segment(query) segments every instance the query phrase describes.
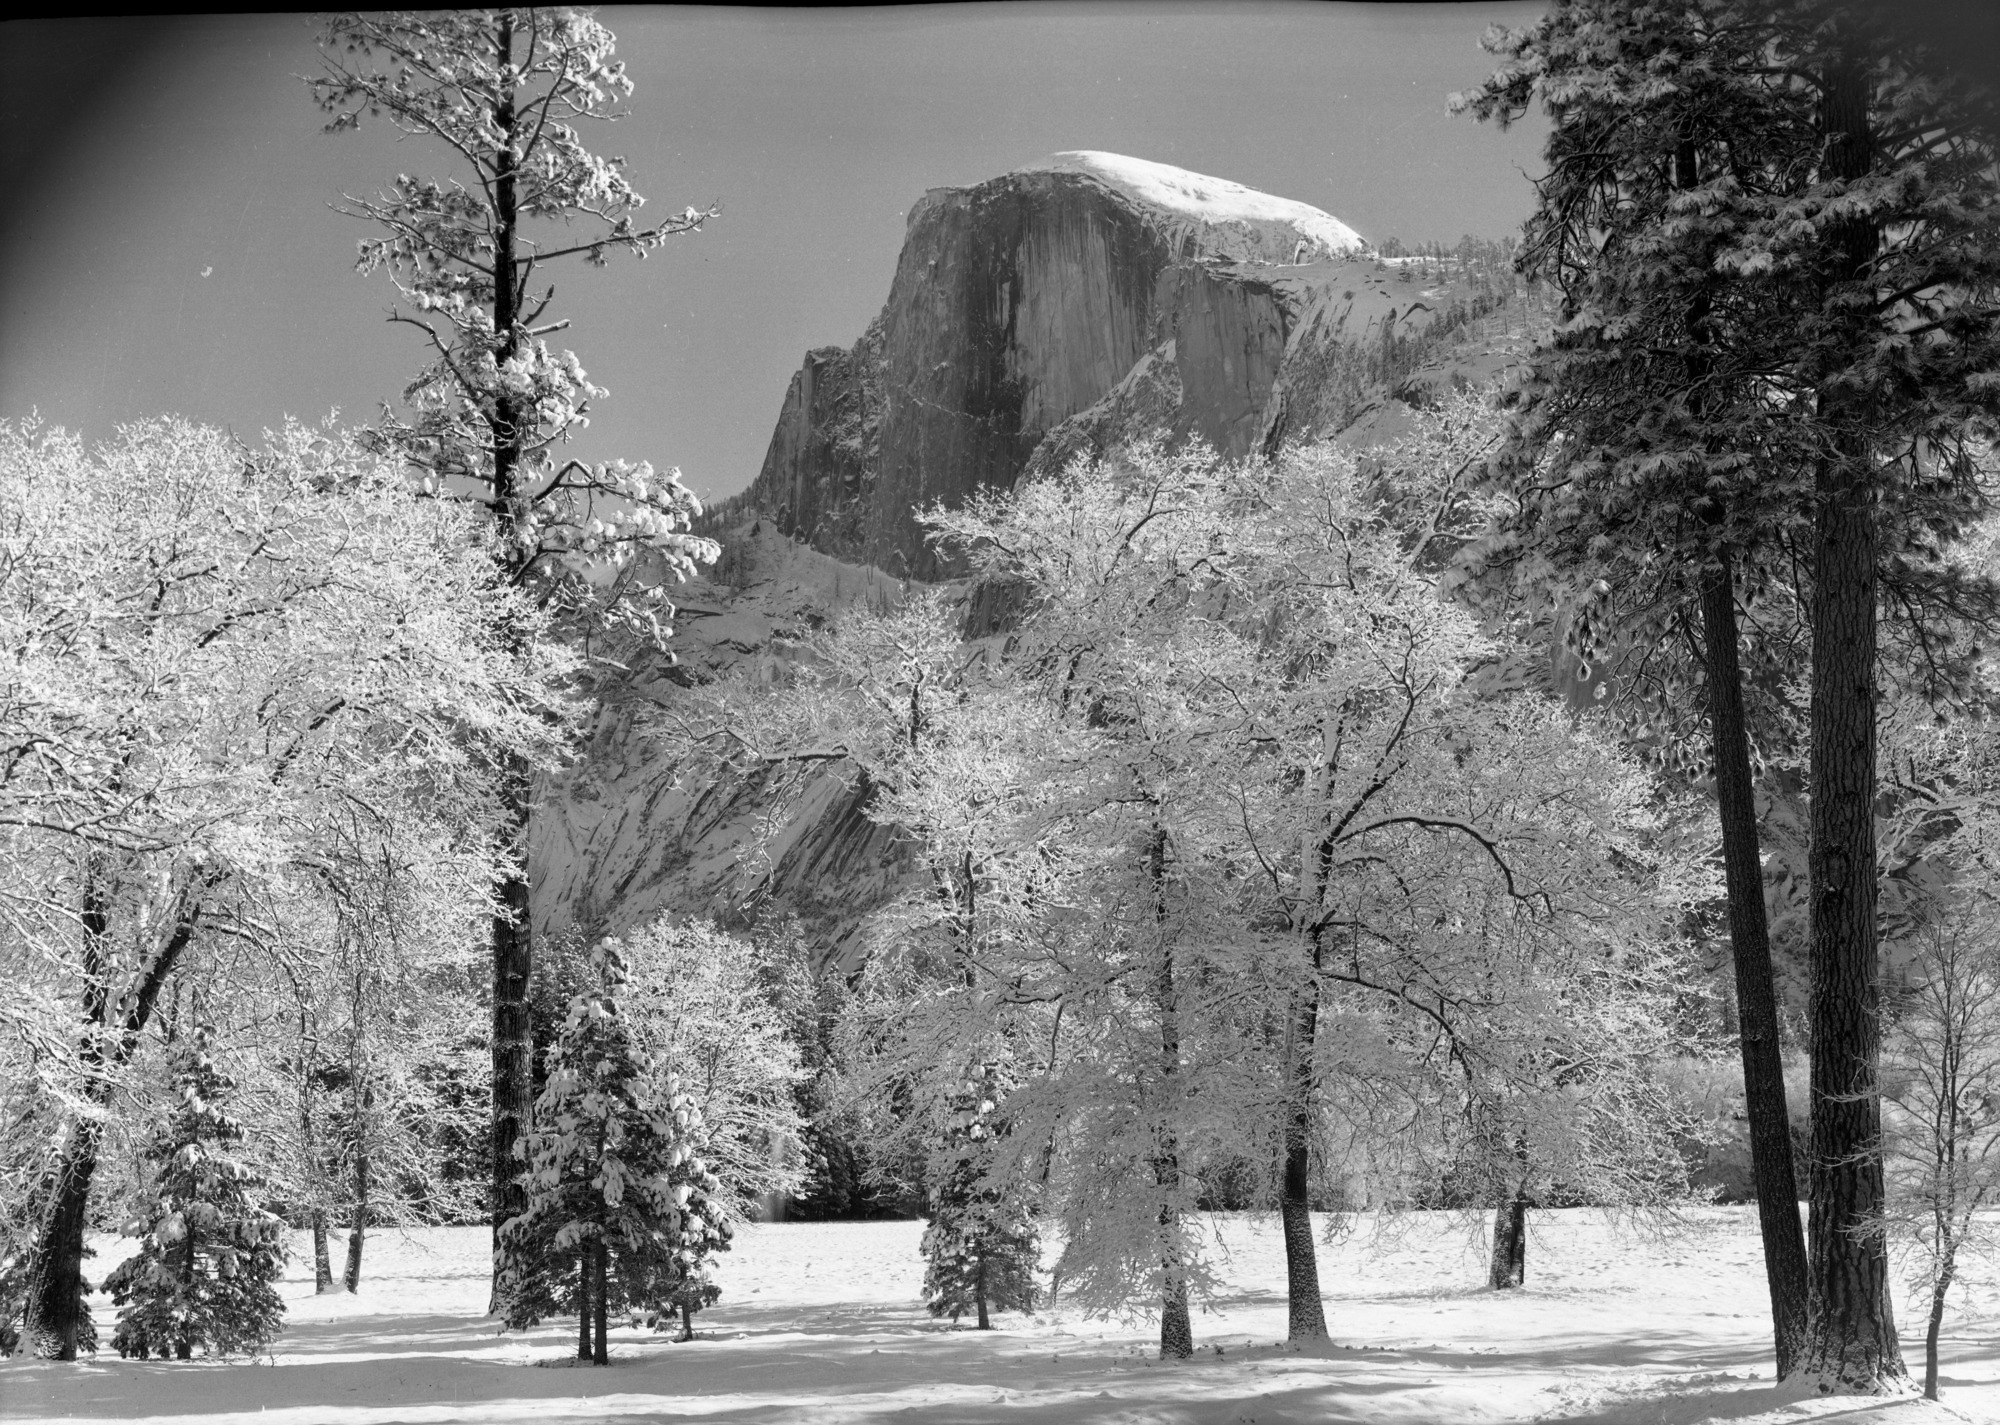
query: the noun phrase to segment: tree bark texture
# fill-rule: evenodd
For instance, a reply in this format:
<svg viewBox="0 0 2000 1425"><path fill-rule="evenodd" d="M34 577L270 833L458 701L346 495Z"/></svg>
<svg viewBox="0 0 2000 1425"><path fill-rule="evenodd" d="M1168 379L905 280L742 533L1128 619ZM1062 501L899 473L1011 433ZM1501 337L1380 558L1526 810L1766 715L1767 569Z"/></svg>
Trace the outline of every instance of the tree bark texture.
<svg viewBox="0 0 2000 1425"><path fill-rule="evenodd" d="M1702 575L1701 598L1713 755L1738 1008L1738 1025L1753 1176L1772 1317L1777 1377L1783 1381L1795 1372L1807 1316L1807 1267L1782 1066L1777 1009L1739 652L1732 562L1726 548Z"/></svg>
<svg viewBox="0 0 2000 1425"><path fill-rule="evenodd" d="M580 1363L592 1359L591 1309L591 1282L593 1262L593 1255L587 1250L579 1254L577 1291L579 1326L577 1358Z"/></svg>
<svg viewBox="0 0 2000 1425"><path fill-rule="evenodd" d="M28 1276L25 1324L30 1349L37 1355L73 1362L86 1333L85 1285L82 1272L91 1186L101 1139L101 1121L87 1114L76 1121L48 1184L48 1199ZM128 1061L151 1018L163 988L196 930L200 915L199 899L185 903L168 937L147 962L123 1017L111 996L104 942L109 926L106 900L87 888L80 915L84 949L85 988L79 1061L84 1074L86 1100L97 1109L109 1101L108 1071Z"/></svg>
<svg viewBox="0 0 2000 1425"><path fill-rule="evenodd" d="M528 1000L533 964L527 859L530 785L525 767L505 768L507 829L513 864L496 893L499 907L492 925L493 995L491 1140L493 1284L488 1313L502 1312L501 1228L527 1205L514 1152L516 1141L527 1128L532 1108L532 1031ZM494 148L493 205L495 224L492 272L496 358L503 363L519 351L519 295L516 278L519 215L514 154L517 110L512 90L503 90L495 104L494 121L500 137ZM516 532L529 507L521 485L524 415L515 400L502 392L489 419L493 448L493 496L508 560L518 562ZM504 69L512 64L514 18L503 10L496 26L497 62ZM507 571L518 576L525 568L515 564Z"/></svg>
<svg viewBox="0 0 2000 1425"><path fill-rule="evenodd" d="M77 1357L86 1310L84 1298L89 1288L82 1272L90 1190L101 1136L101 1124L96 1118L81 1118L73 1125L55 1174L39 1245L28 1279L26 1318L28 1348L34 1356L73 1362Z"/></svg>
<svg viewBox="0 0 2000 1425"><path fill-rule="evenodd" d="M310 1224L315 1266L315 1294L328 1294L333 1284L329 1248L327 1214L324 1208L316 1208L312 1211Z"/></svg>
<svg viewBox="0 0 2000 1425"><path fill-rule="evenodd" d="M987 1259L983 1250L979 1253L975 1276L976 1328L983 1331L991 1329L987 1294Z"/></svg>
<svg viewBox="0 0 2000 1425"><path fill-rule="evenodd" d="M1518 1288L1525 1283L1526 1213L1528 1202L1525 1194L1517 1191L1496 1206L1492 1232L1493 1236L1489 1272L1489 1286L1495 1290Z"/></svg>
<svg viewBox="0 0 2000 1425"><path fill-rule="evenodd" d="M493 1206L492 1229L496 1273L491 1311L501 1311L499 1271L502 1227L526 1208L525 1187L519 1179L523 1166L515 1157L516 1142L528 1129L532 1111L532 1030L528 999L532 975L532 954L529 890L525 869L527 838L525 787L518 786L508 806L518 864L497 890L501 908L492 925L493 959L492 1090L491 1153Z"/></svg>
<svg viewBox="0 0 2000 1425"><path fill-rule="evenodd" d="M1880 1041L1876 861L1874 831L1877 689L1877 537L1869 452L1862 438L1843 428L1854 416L1840 390L1821 391L1821 415L1835 430L1834 446L1818 463L1815 486L1812 628L1810 874L1812 1064L1808 1327L1800 1366L1829 1391L1876 1393L1891 1391L1907 1379L1894 1324L1888 1261L1880 1220L1885 1202L1877 1073ZM1864 177L1871 164L1866 71L1854 64L1828 73L1822 109L1830 177ZM1846 224L1839 284L1862 279L1874 250L1875 232L1864 222Z"/></svg>
<svg viewBox="0 0 2000 1425"><path fill-rule="evenodd" d="M1311 985L1297 995L1286 1045L1286 1072L1290 1095L1283 1132L1283 1161L1281 1212L1287 1276L1288 1339L1295 1343L1327 1340L1328 1333L1317 1268L1316 1251L1310 1214L1310 1129L1315 1090L1314 1063L1319 987L1317 956L1315 952Z"/></svg>
<svg viewBox="0 0 2000 1425"><path fill-rule="evenodd" d="M608 1346L607 1337L608 1315L607 1283L608 1271L608 1244L601 1236L593 1245L589 1254L592 1262L592 1292L591 1305L594 1318L593 1362L598 1365L608 1365Z"/></svg>
<svg viewBox="0 0 2000 1425"><path fill-rule="evenodd" d="M1938 1400L1938 1348L1942 1321L1946 1309L1948 1292L1955 1276L1955 1253L1952 1245L1947 1244L1936 1280L1933 1284L1926 1327L1923 1392L1925 1399Z"/></svg>
<svg viewBox="0 0 2000 1425"><path fill-rule="evenodd" d="M1158 1218L1163 1254L1160 1351L1162 1359L1187 1359L1194 1352L1185 1268L1179 1257L1178 1212L1173 1200L1181 1181L1177 1136L1172 1122L1181 1064L1172 942L1166 932L1165 871L1167 836L1164 827L1156 826L1147 846L1147 870L1155 898L1156 923L1160 931L1153 989L1159 1025L1162 1118L1153 1166L1156 1186L1163 1196Z"/></svg>

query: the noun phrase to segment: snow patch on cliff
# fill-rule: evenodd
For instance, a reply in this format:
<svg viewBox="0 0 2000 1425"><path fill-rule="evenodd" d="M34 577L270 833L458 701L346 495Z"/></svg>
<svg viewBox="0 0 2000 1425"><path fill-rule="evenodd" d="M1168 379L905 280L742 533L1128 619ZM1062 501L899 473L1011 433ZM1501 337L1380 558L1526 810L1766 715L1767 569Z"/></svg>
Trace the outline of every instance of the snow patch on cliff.
<svg viewBox="0 0 2000 1425"><path fill-rule="evenodd" d="M1073 172L1093 176L1139 202L1209 223L1275 223L1290 226L1308 246L1293 258L1294 262L1364 249L1365 241L1354 230L1325 212L1304 203L1267 194L1224 179L1203 175L1160 163L1102 151L1066 151L1024 166L1019 172Z"/></svg>

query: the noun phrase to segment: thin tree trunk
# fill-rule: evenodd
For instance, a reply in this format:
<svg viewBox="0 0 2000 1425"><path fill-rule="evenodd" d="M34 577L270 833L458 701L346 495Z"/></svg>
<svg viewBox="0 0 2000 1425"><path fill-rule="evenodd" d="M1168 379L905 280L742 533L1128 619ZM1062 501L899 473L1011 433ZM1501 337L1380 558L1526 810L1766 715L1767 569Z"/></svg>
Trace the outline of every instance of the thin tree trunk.
<svg viewBox="0 0 2000 1425"><path fill-rule="evenodd" d="M681 1342L691 1341L694 1336L692 1325L692 1318L694 1314L694 1307L688 1302L684 1300L681 1305L680 1310L682 1325L682 1330L677 1340Z"/></svg>
<svg viewBox="0 0 2000 1425"><path fill-rule="evenodd" d="M1955 1276L1955 1243L1945 1243L1938 1276L1933 1285L1926 1330L1923 1392L1925 1399L1938 1400L1938 1351L1942 1320L1945 1314L1948 1290Z"/></svg>
<svg viewBox="0 0 2000 1425"><path fill-rule="evenodd" d="M315 1266L315 1294L327 1294L333 1285L328 1236L327 1214L324 1208L317 1207L312 1210L310 1224Z"/></svg>
<svg viewBox="0 0 2000 1425"><path fill-rule="evenodd" d="M1807 1316L1807 1263L1793 1160L1790 1122L1786 1099L1746 716L1744 711L1731 558L1725 547L1702 574L1701 599L1714 765L1737 996L1738 1026L1753 1175L1772 1318L1777 1378L1783 1381L1794 1373Z"/></svg>
<svg viewBox="0 0 2000 1425"><path fill-rule="evenodd" d="M984 1252L979 1252L975 1277L976 1328L983 1331L991 1329L989 1319L987 1289L987 1259Z"/></svg>
<svg viewBox="0 0 2000 1425"><path fill-rule="evenodd" d="M363 1040L363 1008L361 975L357 968L353 983L353 1032L350 1042L349 1080L351 1101L353 1168L353 1202L343 1282L347 1293L358 1293L366 1231L370 1214L369 1114L372 1109L372 1088L362 1064Z"/></svg>
<svg viewBox="0 0 2000 1425"><path fill-rule="evenodd" d="M1165 932L1164 869L1167 837L1164 827L1155 827L1147 849L1148 874L1156 897L1156 921L1160 924L1159 959L1153 986L1160 1023L1161 1120L1154 1164L1155 1184L1163 1196L1158 1216L1163 1257L1160 1357L1184 1360L1194 1353L1185 1268L1179 1256L1178 1211L1173 1201L1181 1182L1177 1137L1172 1124L1181 1065L1172 946Z"/></svg>
<svg viewBox="0 0 2000 1425"><path fill-rule="evenodd" d="M577 1358L580 1363L592 1360L591 1309L591 1281L593 1261L593 1253L587 1249L578 1256L578 1280L577 1291L579 1322Z"/></svg>
<svg viewBox="0 0 2000 1425"><path fill-rule="evenodd" d="M1816 469L1812 622L1810 865L1812 1088L1808 1324L1801 1366L1829 1390L1881 1393L1907 1379L1893 1318L1886 1244L1880 1225L1885 1202L1877 1073L1880 1032L1875 839L1877 544L1869 453L1862 439L1842 429L1861 415L1845 411L1838 391L1822 392L1821 413L1837 431L1835 446ZM1866 71L1853 63L1828 74L1822 106L1830 177L1864 177L1872 164ZM1875 230L1864 221L1846 223L1843 281L1862 280L1875 247Z"/></svg>
<svg viewBox="0 0 2000 1425"><path fill-rule="evenodd" d="M1325 1341L1328 1335L1318 1274L1309 1198L1310 1129L1314 1092L1314 1062L1319 991L1317 951L1311 987L1298 995L1288 1030L1286 1048L1286 1074L1290 1097L1283 1132L1283 1162L1281 1210L1287 1278L1288 1338L1293 1343Z"/></svg>
<svg viewBox="0 0 2000 1425"><path fill-rule="evenodd" d="M593 1362L598 1365L608 1365L608 1346L607 1337L608 1315L607 1285L608 1269L608 1244L601 1236L595 1243L591 1255L593 1263L592 1302L595 1323L593 1349Z"/></svg>
<svg viewBox="0 0 2000 1425"><path fill-rule="evenodd" d="M491 1311L503 1310L499 1298L500 1233L503 1225L526 1209L526 1194L515 1152L518 1140L526 1133L532 1113L532 1031L528 1000L532 969L529 887L525 873L527 826L524 789L521 796L509 796L507 809L519 867L497 888L502 910L493 921L493 1011L492 1158L494 1209L492 1227L496 1272Z"/></svg>

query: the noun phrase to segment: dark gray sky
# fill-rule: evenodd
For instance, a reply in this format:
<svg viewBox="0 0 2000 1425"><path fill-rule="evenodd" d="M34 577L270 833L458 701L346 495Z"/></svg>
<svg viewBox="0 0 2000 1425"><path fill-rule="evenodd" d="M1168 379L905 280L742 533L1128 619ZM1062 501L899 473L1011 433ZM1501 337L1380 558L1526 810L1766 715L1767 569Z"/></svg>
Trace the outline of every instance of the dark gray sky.
<svg viewBox="0 0 2000 1425"><path fill-rule="evenodd" d="M1492 65L1477 41L1490 22L1525 24L1540 4L1151 4L1139 0L806 11L612 7L600 11L636 84L628 118L597 133L599 152L621 153L656 211L720 202L720 219L647 259L561 273L556 307L575 320L566 340L608 395L575 454L679 465L698 493L730 494L755 476L790 375L808 347L852 343L886 298L910 203L929 187L972 184L1059 149L1107 149L1219 176L1323 208L1373 240L1502 236L1526 217L1545 127L1534 120L1505 133L1445 113L1446 94L1473 85ZM316 68L312 28L300 16L7 22L0 31L0 417L41 414L96 438L124 419L170 411L253 434L288 414L368 419L420 364L413 332L386 324L391 287L351 271L360 225L326 211L339 192L371 192L396 172L448 173L438 149L376 129L328 137L298 78Z"/></svg>

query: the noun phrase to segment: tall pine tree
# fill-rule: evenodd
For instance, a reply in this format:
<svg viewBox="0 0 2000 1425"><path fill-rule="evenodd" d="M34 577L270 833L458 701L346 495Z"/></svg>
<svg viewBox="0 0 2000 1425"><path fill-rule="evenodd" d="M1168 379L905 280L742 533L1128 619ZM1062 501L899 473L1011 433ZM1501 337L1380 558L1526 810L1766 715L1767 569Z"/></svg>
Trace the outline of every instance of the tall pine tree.
<svg viewBox="0 0 2000 1425"><path fill-rule="evenodd" d="M1879 613L1891 615L1911 679L1934 698L1960 692L1967 660L1953 620L1992 617L1992 589L1959 576L1949 547L1988 506L1973 457L2000 412L1994 153L1971 89L1868 8L1816 0L1693 0L1689 3L1569 0L1532 27L1494 40L1510 62L1465 103L1504 122L1540 94L1555 121L1523 263L1563 286L1566 307L1554 341L1532 361L1513 452L1518 534L1563 564L1601 606L1614 592L1645 607L1620 635L1642 644L1699 608L1742 1005L1746 1080L1781 1374L1805 1370L1826 1389L1892 1389L1904 1375L1889 1306L1876 1080L1878 977L1873 828ZM1784 597L1804 609L1813 651L1810 725L1812 1046L1811 1224L1802 1271L1782 1164L1782 1124L1735 618L1769 584L1790 581Z"/></svg>
<svg viewBox="0 0 2000 1425"><path fill-rule="evenodd" d="M346 198L341 210L382 230L360 244L360 271L386 269L409 307L390 316L420 333L431 360L407 389L409 419L385 413L381 441L425 474L427 490L489 510L499 529L492 549L509 583L535 587L544 598L582 607L597 603L586 569L623 563L644 548L677 578L717 556L714 544L684 532L700 507L674 472L657 476L649 463L558 461L556 453L605 391L589 382L573 351L552 351L544 339L569 323L546 320L554 285L537 288L546 263L573 256L601 266L616 248L642 257L672 237L696 231L710 214L690 208L660 224L642 225L635 215L644 202L622 173L623 160L592 154L575 125L617 117L616 100L632 91L610 33L586 11L526 8L337 16L320 40L324 74L307 81L335 133L381 116L405 135L435 139L468 173L444 181L405 174L376 198ZM533 1088L529 993L534 968L526 850L531 771L517 762L506 769L513 865L500 885L493 927L493 1228L497 1264L502 1225L524 1207L513 1151L530 1117ZM666 606L657 587L608 610L621 623L658 641Z"/></svg>

